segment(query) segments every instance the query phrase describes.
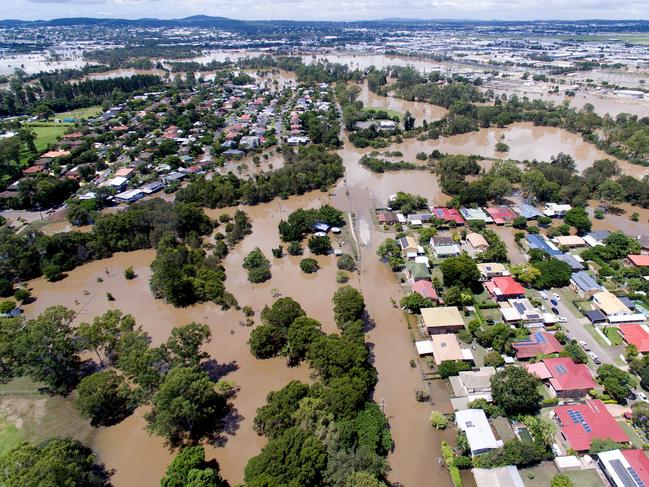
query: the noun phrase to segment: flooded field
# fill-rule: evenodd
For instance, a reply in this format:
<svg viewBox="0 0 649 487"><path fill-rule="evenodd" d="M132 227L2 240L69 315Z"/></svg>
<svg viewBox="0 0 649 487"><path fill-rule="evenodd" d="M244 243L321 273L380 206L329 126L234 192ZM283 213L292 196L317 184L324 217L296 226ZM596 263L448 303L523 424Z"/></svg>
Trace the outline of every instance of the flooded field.
<svg viewBox="0 0 649 487"><path fill-rule="evenodd" d="M424 103L404 100L391 96L385 97L379 96L369 90L366 81L361 86L361 91L358 98L368 108L381 108L398 112L402 117L405 112L409 111L415 119L415 126L421 126L423 120L430 121L438 120L444 117L449 110L435 105Z"/></svg>
<svg viewBox="0 0 649 487"><path fill-rule="evenodd" d="M214 304L204 304L180 310L153 298L148 286L151 273L149 266L155 255L155 250L143 250L129 253L117 254L111 258L90 263L74 270L62 281L53 284L40 278L29 283L37 300L24 308L28 316L35 316L48 306L62 304L78 312L77 322L87 321L113 307L134 315L139 324L152 336L154 345L166 340L172 328L193 321L207 323L212 330L212 342L205 348L222 366L228 380L234 381L240 390L233 402L236 419L229 426L224 447L207 447L208 457L219 460L224 477L233 483L241 482L246 461L258 453L266 441L252 430L252 422L257 408L263 405L268 392L279 389L292 379L309 380L308 367L288 368L284 359L258 361L250 354L247 343L251 329L242 325L244 314L235 310L223 311ZM335 280L336 270L334 256L317 257L321 270L314 274L306 276L299 268L299 256L272 260L273 279L263 284L251 285L241 264L244 256L255 247L259 246L270 259L271 248L279 246L278 221L297 208L317 206L329 200L326 193L318 193L245 209L252 221L253 231L224 261L227 275L226 288L239 298L240 305L251 305L256 313L256 323L262 307L273 302L273 294L293 297L299 301L308 314L322 322L325 332L335 331L330 300L337 287ZM157 485L171 457L160 438L150 437L143 429L143 408L117 426L95 430L93 445L101 461L116 470L114 486ZM138 277L131 281L124 280L123 270L132 265ZM212 218L234 209L207 211ZM115 297L111 303L106 297L108 291Z"/></svg>
<svg viewBox="0 0 649 487"><path fill-rule="evenodd" d="M529 160L549 161L552 156L561 152L571 155L575 160L578 172L591 166L594 161L601 159L616 159L583 140L581 136L560 128L535 126L530 122L513 123L505 128L488 128L473 132L431 140L419 141L415 139L407 139L399 144L394 144L385 150L402 152L404 160L414 162L417 152L429 153L436 149L444 153L471 155L477 155L487 158L509 158L520 161ZM649 168L624 161L617 160L623 173L641 178L649 173ZM350 156L355 152L357 159L374 150L370 148L360 149L349 146L343 150ZM507 154L497 153L494 146L500 141L505 142L510 148Z"/></svg>

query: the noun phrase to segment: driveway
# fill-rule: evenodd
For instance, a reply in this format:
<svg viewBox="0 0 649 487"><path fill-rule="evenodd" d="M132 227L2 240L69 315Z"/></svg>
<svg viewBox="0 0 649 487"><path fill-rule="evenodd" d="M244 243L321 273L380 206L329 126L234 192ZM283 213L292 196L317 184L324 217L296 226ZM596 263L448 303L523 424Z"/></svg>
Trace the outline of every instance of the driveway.
<svg viewBox="0 0 649 487"><path fill-rule="evenodd" d="M561 299L556 307L559 311L560 315L565 317L568 321L562 324L570 337L578 341L583 341L587 343L592 351L598 356L602 363L606 363L618 366L614 360L622 351L622 347L604 347L599 344L584 326L589 323L588 319L575 313ZM551 307L549 300L543 302L549 311ZM550 297L552 293L557 292L556 288L547 292Z"/></svg>

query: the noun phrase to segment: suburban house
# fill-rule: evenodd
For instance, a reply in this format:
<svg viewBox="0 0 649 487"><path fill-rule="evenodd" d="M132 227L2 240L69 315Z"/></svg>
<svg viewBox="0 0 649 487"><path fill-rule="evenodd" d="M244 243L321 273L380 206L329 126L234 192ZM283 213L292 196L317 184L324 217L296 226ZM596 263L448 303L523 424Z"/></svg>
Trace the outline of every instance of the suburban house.
<svg viewBox="0 0 649 487"><path fill-rule="evenodd" d="M584 271L580 271L572 274L570 281L570 288L574 290L581 298L590 299L594 294L599 292L603 289L594 278Z"/></svg>
<svg viewBox="0 0 649 487"><path fill-rule="evenodd" d="M528 359L540 355L545 355L562 352L563 347L553 334L543 331L533 332L527 339L513 342L511 346L515 349L516 358L520 360Z"/></svg>
<svg viewBox="0 0 649 487"><path fill-rule="evenodd" d="M479 251L481 252L486 250L489 248L489 244L482 234L473 232L466 235L466 240L469 244L475 251Z"/></svg>
<svg viewBox="0 0 649 487"><path fill-rule="evenodd" d="M649 326L642 324L622 324L618 326L618 331L626 343L635 345L640 353L649 353Z"/></svg>
<svg viewBox="0 0 649 487"><path fill-rule="evenodd" d="M438 219L448 223L454 222L457 226L461 226L465 223L463 218L459 211L455 208L435 207L433 210L433 216Z"/></svg>
<svg viewBox="0 0 649 487"><path fill-rule="evenodd" d="M522 298L525 294L525 290L512 276L506 276L502 277L495 277L485 283L485 286L490 295L497 301L502 301L512 299Z"/></svg>
<svg viewBox="0 0 649 487"><path fill-rule="evenodd" d="M552 239L555 244L559 246L563 246L571 248L585 247L586 243L583 238L575 235L569 235L567 236L558 236Z"/></svg>
<svg viewBox="0 0 649 487"><path fill-rule="evenodd" d="M410 260L405 263L404 275L408 281L415 283L421 281L431 281L431 273L427 265L423 263L417 262Z"/></svg>
<svg viewBox="0 0 649 487"><path fill-rule="evenodd" d="M128 203L132 203L144 197L146 193L140 189L130 189L115 195L115 199L117 202Z"/></svg>
<svg viewBox="0 0 649 487"><path fill-rule="evenodd" d="M390 225L397 224L399 220L394 212L382 212L377 214L377 218L379 223L382 224Z"/></svg>
<svg viewBox="0 0 649 487"><path fill-rule="evenodd" d="M578 272L585 269L582 258L569 253L564 253L566 254L556 255L555 258L569 265L573 273L574 272Z"/></svg>
<svg viewBox="0 0 649 487"><path fill-rule="evenodd" d="M430 244L437 258L444 258L458 256L461 252L460 248L451 237L443 236L436 236L431 238Z"/></svg>
<svg viewBox="0 0 649 487"><path fill-rule="evenodd" d="M601 400L587 400L583 403L559 406L553 409L560 426L560 434L570 448L578 452L584 452L589 450L592 440L597 439L610 439L619 443L628 443L629 439L627 435L618 424Z"/></svg>
<svg viewBox="0 0 649 487"><path fill-rule="evenodd" d="M477 370L459 372L457 376L448 377L455 397L451 399L454 410L462 409L466 409L469 403L477 399L484 399L492 403L491 388L491 378L495 375L496 371L494 367L482 367Z"/></svg>
<svg viewBox="0 0 649 487"><path fill-rule="evenodd" d="M414 238L410 236L406 236L401 238L400 238L398 242L405 257L410 259L414 259L419 253L419 247L416 242Z"/></svg>
<svg viewBox="0 0 649 487"><path fill-rule="evenodd" d="M500 302L500 310L503 321L510 323L519 322L523 322L529 324L542 324L546 322L553 322L553 315L549 313L544 313L533 305L527 298L522 298L520 299L511 299L506 302L508 303Z"/></svg>
<svg viewBox="0 0 649 487"><path fill-rule="evenodd" d="M625 261L627 264L636 267L649 267L649 255L628 255Z"/></svg>
<svg viewBox="0 0 649 487"><path fill-rule="evenodd" d="M603 475L612 487L644 487L649 485L649 459L643 450L639 449L616 449L597 454L597 465Z"/></svg>
<svg viewBox="0 0 649 487"><path fill-rule="evenodd" d="M543 214L549 217L561 217L565 216L565 213L572 209L571 205L567 204L546 203L543 210Z"/></svg>
<svg viewBox="0 0 649 487"><path fill-rule="evenodd" d="M610 232L606 230L600 230L594 231L589 233L583 237L584 240L590 247L594 247L600 245L604 245L604 241L610 234Z"/></svg>
<svg viewBox="0 0 649 487"><path fill-rule="evenodd" d="M604 290L597 293L593 294L592 302L595 307L603 313L611 324L638 322L646 321L646 317L640 313L634 313L616 296L608 290Z"/></svg>
<svg viewBox="0 0 649 487"><path fill-rule="evenodd" d="M518 469L515 465L509 465L509 466L494 468L473 468L472 471L476 487L524 487L524 483Z"/></svg>
<svg viewBox="0 0 649 487"><path fill-rule="evenodd" d="M438 365L445 361L464 361L473 362L474 359L470 349L462 348L455 334L437 334L431 336L430 340L432 348L432 353L435 363Z"/></svg>
<svg viewBox="0 0 649 487"><path fill-rule="evenodd" d="M417 293L421 295L422 297L430 299L438 303L442 302L437 293L431 282L427 280L417 280L411 287L412 291Z"/></svg>
<svg viewBox="0 0 649 487"><path fill-rule="evenodd" d="M523 203L513 208L518 214L518 215L522 216L528 220L533 220L544 215L538 210L538 209L531 205Z"/></svg>
<svg viewBox="0 0 649 487"><path fill-rule="evenodd" d="M467 439L472 456L478 455L503 447L503 442L496 439L488 420L484 411L480 409L465 409L455 412L455 419L458 429L464 431Z"/></svg>
<svg viewBox="0 0 649 487"><path fill-rule="evenodd" d="M497 206L495 207L487 207L486 211L493 220L496 225L503 225L512 221L518 216L516 212L510 208L506 206Z"/></svg>
<svg viewBox="0 0 649 487"><path fill-rule="evenodd" d="M460 211L461 214L466 221L482 221L485 223L492 223L494 222L492 218L480 208L461 208Z"/></svg>
<svg viewBox="0 0 649 487"><path fill-rule="evenodd" d="M458 308L454 306L448 306L446 307L422 308L421 311L423 322L427 329L430 335L450 333L464 329L465 325L464 320Z"/></svg>
<svg viewBox="0 0 649 487"><path fill-rule="evenodd" d="M639 243L641 250L641 254L649 254L649 236L641 235L640 234L637 238L637 242Z"/></svg>
<svg viewBox="0 0 649 487"><path fill-rule="evenodd" d="M478 263L477 266L481 274L481 279L484 281L489 280L495 277L500 277L509 276L510 274L507 268L504 264L498 263Z"/></svg>
<svg viewBox="0 0 649 487"><path fill-rule="evenodd" d="M547 372L537 363L531 372L538 376L543 380L547 380L551 389L550 392L554 396L562 398L578 398L586 396L589 391L598 385L593 378L590 369L584 364L577 364L569 357L544 358L540 363L544 365Z"/></svg>
<svg viewBox="0 0 649 487"><path fill-rule="evenodd" d="M532 234L525 237L528 245L530 249L537 249L542 250L551 256L561 255L562 253L554 244L550 242L542 236L536 234Z"/></svg>

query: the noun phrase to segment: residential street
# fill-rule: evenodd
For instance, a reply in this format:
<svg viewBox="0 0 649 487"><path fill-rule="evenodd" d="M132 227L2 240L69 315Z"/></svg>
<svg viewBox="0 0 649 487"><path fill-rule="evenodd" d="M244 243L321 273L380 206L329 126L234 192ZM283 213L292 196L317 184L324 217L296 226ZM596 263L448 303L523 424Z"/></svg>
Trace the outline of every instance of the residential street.
<svg viewBox="0 0 649 487"><path fill-rule="evenodd" d="M620 366L614 361L623 351L623 346L611 347L604 347L599 344L584 326L589 323L588 319L582 316L576 315L565 303L563 299L558 302L557 308L562 316L566 317L568 322L561 325L566 329L569 336L579 341L583 341L587 343L592 351L598 356L602 363L606 363ZM550 312L551 306L549 300L543 302ZM553 289L547 292L550 295L558 290Z"/></svg>

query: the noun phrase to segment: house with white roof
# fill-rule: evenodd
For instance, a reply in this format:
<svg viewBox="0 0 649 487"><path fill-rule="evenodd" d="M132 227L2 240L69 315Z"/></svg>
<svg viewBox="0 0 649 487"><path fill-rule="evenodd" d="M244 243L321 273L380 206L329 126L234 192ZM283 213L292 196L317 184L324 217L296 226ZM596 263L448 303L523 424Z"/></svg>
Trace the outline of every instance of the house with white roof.
<svg viewBox="0 0 649 487"><path fill-rule="evenodd" d="M472 456L482 454L502 447L504 442L496 439L485 413L482 409L466 409L455 412L455 420L458 428L465 432Z"/></svg>

